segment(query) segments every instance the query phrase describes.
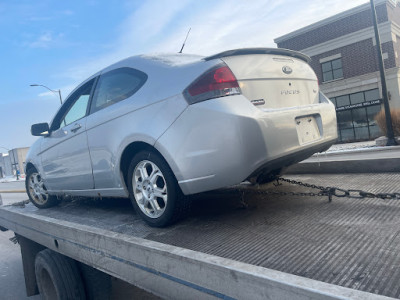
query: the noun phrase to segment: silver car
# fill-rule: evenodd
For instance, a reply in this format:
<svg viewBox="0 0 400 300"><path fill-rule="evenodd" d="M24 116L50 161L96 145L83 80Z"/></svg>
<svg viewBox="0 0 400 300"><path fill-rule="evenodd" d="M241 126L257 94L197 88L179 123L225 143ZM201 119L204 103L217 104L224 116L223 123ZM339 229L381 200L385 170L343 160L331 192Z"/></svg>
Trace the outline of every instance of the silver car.
<svg viewBox="0 0 400 300"><path fill-rule="evenodd" d="M189 207L189 201L184 196L238 184L247 180L253 183L264 183L270 181L284 168L330 147L337 140L336 115L334 106L319 90L317 77L309 65L309 58L301 53L283 49L254 48L227 51L208 57L180 54L130 57L106 68L87 79L72 92L61 107L50 124L44 123L32 125L31 134L42 137L32 145L26 160L26 188L30 199L39 209L54 206L65 195L96 197L130 197L135 210L149 225L162 227L170 224L185 215Z"/></svg>

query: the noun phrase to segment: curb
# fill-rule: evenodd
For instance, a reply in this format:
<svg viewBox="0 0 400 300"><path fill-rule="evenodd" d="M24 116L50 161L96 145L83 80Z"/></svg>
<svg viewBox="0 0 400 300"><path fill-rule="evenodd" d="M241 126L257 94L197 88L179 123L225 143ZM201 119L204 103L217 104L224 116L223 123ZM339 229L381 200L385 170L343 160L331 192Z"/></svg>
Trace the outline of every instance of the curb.
<svg viewBox="0 0 400 300"><path fill-rule="evenodd" d="M331 173L335 174L342 173L387 173L400 172L400 158L383 158L381 159L350 160L325 161L317 162L302 162L289 167L284 173L289 174L327 174Z"/></svg>
<svg viewBox="0 0 400 300"><path fill-rule="evenodd" d="M0 194L3 193L26 193L26 192L25 188L24 190L0 190Z"/></svg>
<svg viewBox="0 0 400 300"><path fill-rule="evenodd" d="M357 154L366 153L383 152L387 152L400 151L400 147L398 146L384 146L380 147L360 148L353 149L341 150L327 152L317 153L311 156L312 158L323 157L335 156L340 155Z"/></svg>
<svg viewBox="0 0 400 300"><path fill-rule="evenodd" d="M352 149L337 151L318 153L299 163L288 167L284 172L287 174L328 174L351 173L387 173L400 172L400 146L388 146L386 147L377 147Z"/></svg>

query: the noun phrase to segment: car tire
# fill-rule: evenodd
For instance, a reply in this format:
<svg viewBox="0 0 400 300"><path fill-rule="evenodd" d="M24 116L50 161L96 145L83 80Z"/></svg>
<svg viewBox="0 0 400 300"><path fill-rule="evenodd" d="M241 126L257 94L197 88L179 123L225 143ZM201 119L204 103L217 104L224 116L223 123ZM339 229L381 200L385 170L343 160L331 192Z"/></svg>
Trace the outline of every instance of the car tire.
<svg viewBox="0 0 400 300"><path fill-rule="evenodd" d="M49 249L45 249L38 253L35 260L35 272L38 288L42 299L82 299L86 299L86 296L81 276L76 262L72 259Z"/></svg>
<svg viewBox="0 0 400 300"><path fill-rule="evenodd" d="M154 227L164 227L169 225L186 216L190 208L190 200L185 198L172 171L164 159L156 153L151 151L141 151L135 155L131 161L128 171L128 185L130 198L135 210L146 223Z"/></svg>
<svg viewBox="0 0 400 300"><path fill-rule="evenodd" d="M45 186L42 178L39 172L35 168L31 168L27 170L25 183L26 191L30 200L36 207L41 208L48 208L56 205L61 201L55 196L49 195Z"/></svg>

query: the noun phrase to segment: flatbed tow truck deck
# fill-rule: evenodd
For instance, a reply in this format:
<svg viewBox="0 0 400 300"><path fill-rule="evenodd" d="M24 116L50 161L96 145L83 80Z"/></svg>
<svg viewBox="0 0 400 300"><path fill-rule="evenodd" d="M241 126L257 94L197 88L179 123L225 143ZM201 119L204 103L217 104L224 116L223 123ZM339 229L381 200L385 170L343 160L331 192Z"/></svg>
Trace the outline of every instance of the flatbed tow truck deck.
<svg viewBox="0 0 400 300"><path fill-rule="evenodd" d="M11 205L0 207L0 225L44 246L165 298L196 299L218 298L233 299L385 299L381 296L400 298L400 200L335 198L329 204L327 196L315 196L265 195L253 192L257 188L253 187L243 192L235 189L220 190L193 196L193 211L191 216L175 225L162 229L149 227L135 214L128 199L80 199L65 201L58 207L40 210L30 204ZM391 193L399 191L400 173L395 173L374 174L293 175L284 177L317 185L336 186L346 189L360 189L375 193ZM309 188L285 184L276 187L271 184L259 188L263 190L293 192L310 192Z"/></svg>

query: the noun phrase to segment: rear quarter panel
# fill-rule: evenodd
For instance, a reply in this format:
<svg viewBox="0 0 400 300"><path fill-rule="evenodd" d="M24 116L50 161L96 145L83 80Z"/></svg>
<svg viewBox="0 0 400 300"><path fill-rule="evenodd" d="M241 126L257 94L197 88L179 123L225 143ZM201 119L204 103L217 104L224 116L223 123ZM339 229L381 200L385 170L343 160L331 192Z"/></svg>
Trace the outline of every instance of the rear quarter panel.
<svg viewBox="0 0 400 300"><path fill-rule="evenodd" d="M176 95L152 104L138 108L132 110L134 99L132 99L124 103L114 105L97 112L88 118L87 124L88 128L87 133L93 169L93 173L96 189L115 188L119 188L124 187L121 177L120 170L120 159L125 148L130 144L138 141L153 145L157 139L175 120L188 105L181 95ZM137 102L141 102L139 98Z"/></svg>
<svg viewBox="0 0 400 300"><path fill-rule="evenodd" d="M124 184L120 170L120 162L122 153L128 145L134 142L143 142L153 146L158 139L188 106L182 95L183 90L197 77L216 63L201 61L193 64L180 66L170 66L155 60L145 60L138 58L133 58L115 64L105 69L103 73L119 67L130 67L140 70L148 75L148 79L142 88L129 98L89 115L87 121L87 129L88 141L93 168L93 173L96 189L123 188ZM174 163L165 157L170 165Z"/></svg>

